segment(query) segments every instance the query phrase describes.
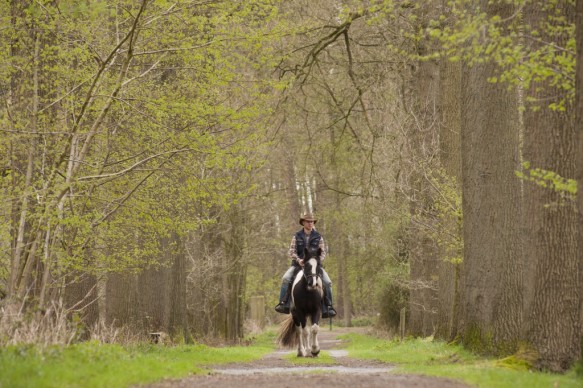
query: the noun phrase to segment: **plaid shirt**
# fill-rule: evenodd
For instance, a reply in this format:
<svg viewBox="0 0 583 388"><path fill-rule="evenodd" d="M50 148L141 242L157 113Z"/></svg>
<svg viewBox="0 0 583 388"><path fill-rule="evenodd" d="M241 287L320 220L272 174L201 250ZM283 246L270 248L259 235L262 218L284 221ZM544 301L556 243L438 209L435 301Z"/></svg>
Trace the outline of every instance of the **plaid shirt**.
<svg viewBox="0 0 583 388"><path fill-rule="evenodd" d="M299 264L300 258L297 254L296 249L296 239L295 234L292 238L292 239L288 253L288 256ZM319 247L321 250L320 260L322 263L325 259L327 254L326 246L324 240L325 239L321 236L320 238Z"/></svg>

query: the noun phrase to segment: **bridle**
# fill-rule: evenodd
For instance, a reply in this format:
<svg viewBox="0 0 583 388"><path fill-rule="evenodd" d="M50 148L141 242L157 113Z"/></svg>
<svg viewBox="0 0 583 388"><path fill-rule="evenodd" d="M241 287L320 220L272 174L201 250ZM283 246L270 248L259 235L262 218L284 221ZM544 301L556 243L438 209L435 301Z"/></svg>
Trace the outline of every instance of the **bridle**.
<svg viewBox="0 0 583 388"><path fill-rule="evenodd" d="M304 267L303 272L303 276L307 283L307 284L311 284L309 279L316 278L316 281L313 283L317 283L317 279L321 278L320 271L318 270L320 265L319 264L319 260L316 259L317 264L316 265L316 269L315 274L311 273L308 274L306 270L305 269L305 264Z"/></svg>

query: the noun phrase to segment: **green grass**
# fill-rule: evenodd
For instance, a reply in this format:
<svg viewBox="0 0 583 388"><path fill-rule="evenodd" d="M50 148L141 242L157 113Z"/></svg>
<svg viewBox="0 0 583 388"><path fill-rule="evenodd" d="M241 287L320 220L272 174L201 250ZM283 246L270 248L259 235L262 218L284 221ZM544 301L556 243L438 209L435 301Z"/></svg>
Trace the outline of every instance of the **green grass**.
<svg viewBox="0 0 583 388"><path fill-rule="evenodd" d="M15 346L0 349L0 388L25 387L122 387L153 382L166 378L178 378L194 374L207 373L206 366L232 362L248 362L262 357L273 350L273 333L269 332L257 338L252 346L239 346L215 348L202 345L159 346L147 344L124 346L94 342L87 342L64 347L53 346L42 350L32 346Z"/></svg>
<svg viewBox="0 0 583 388"><path fill-rule="evenodd" d="M533 388L544 387L583 387L583 379L573 371L562 375L530 371L513 363L495 359L479 357L465 350L461 346L453 345L429 339L410 339L403 342L382 340L368 336L356 334L350 334L341 337L349 341L347 348L351 357L363 359L373 359L398 365L395 373L408 373L453 378L480 387L512 388L523 387Z"/></svg>

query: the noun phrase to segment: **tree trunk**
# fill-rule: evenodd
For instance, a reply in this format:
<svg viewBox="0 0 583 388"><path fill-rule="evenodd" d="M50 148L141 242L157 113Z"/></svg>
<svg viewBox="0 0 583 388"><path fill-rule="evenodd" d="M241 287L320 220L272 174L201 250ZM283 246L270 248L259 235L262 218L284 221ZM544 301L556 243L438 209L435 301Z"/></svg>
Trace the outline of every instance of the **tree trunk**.
<svg viewBox="0 0 583 388"><path fill-rule="evenodd" d="M432 211L433 203L432 193L427 182L427 177L431 170L430 155L435 147L435 141L437 130L436 124L438 115L439 67L435 60L424 60L418 62L416 70L413 75L414 107L410 138L412 151L413 167L411 214L415 220L410 237L410 276L412 286L410 292L410 330L413 335L426 336L433 334L436 326L437 308L437 283L439 259L439 251L434 239L431 235L435 222L434 215ZM423 31L435 11L436 1L426 2L419 12L421 23L419 27ZM432 49L428 40L422 39L417 49L419 54L423 56L431 53Z"/></svg>
<svg viewBox="0 0 583 388"><path fill-rule="evenodd" d="M170 303L171 305L169 325L169 330L172 335L182 337L186 343L190 343L190 332L187 317L186 294L186 280L187 270L186 257L181 238L174 233L171 238L171 244L166 249L170 258L172 258L171 280L172 278Z"/></svg>
<svg viewBox="0 0 583 388"><path fill-rule="evenodd" d="M514 173L519 166L519 134L518 95L506 85L488 82L489 77L495 76L496 65L491 62L464 68L462 74L462 143L463 227L464 255L460 275L460 288L461 294L459 330L464 344L473 350L483 353L506 354L513 352L516 348L520 325L522 321L520 277L521 244L518 232L520 208L520 184ZM508 5L490 5L485 0L480 3L488 14L506 16L512 11Z"/></svg>
<svg viewBox="0 0 583 388"><path fill-rule="evenodd" d="M333 296L337 301L333 303L337 309L338 317L343 319L344 325L348 327L352 326L352 299L351 295L349 274L347 261L349 260L349 247L347 246L348 234L345 228L341 226L342 211L338 211L329 224L329 237L325 238L329 245L328 246L332 251L332 256L336 262L336 266L338 270L336 282L331 278L332 284L338 286L332 289ZM342 171L338 164L338 159L340 156L335 148L331 157L331 170L334 175L334 183L336 188L341 187L341 177ZM333 193L332 202L335 209L342 209L343 194L337 191ZM335 132L335 128L330 128L330 138L331 144L336 145L342 143L342 136L338 137Z"/></svg>
<svg viewBox="0 0 583 388"><path fill-rule="evenodd" d="M173 305L172 298L173 294L172 290L175 286L173 280L173 276L176 276L175 271L176 264L175 263L169 268L165 267L157 268L147 268L138 275L138 284L140 299L140 305L144 306L143 315L145 325L148 331L155 332L163 331L169 332L172 309ZM166 256L172 257L169 253L165 252Z"/></svg>
<svg viewBox="0 0 583 388"><path fill-rule="evenodd" d="M570 367L580 354L580 297L579 262L577 252L577 215L571 203L566 203L555 190L527 182L525 186L525 205L524 224L527 228L526 255L528 259L525 274L526 285L525 316L526 341L538 352L538 367L554 371L563 371ZM562 92L548 81L543 81L543 85L532 85L527 96L533 99L536 109L528 105L525 113L524 158L532 167L552 171L567 179L575 176L575 123L572 103L566 102L564 111L551 110L547 105L549 101L554 102ZM550 35L544 26L560 16L572 21L575 12L568 1L559 1L552 10L537 4L529 5L524 9L527 23L539 32L540 42L554 41L559 47L566 47L568 36ZM538 39L529 41L533 49L541 48Z"/></svg>
<svg viewBox="0 0 583 388"><path fill-rule="evenodd" d="M106 297L107 301L106 308L106 325L111 325L118 327L129 325L141 328L137 323L140 322L139 317L139 299L137 281L136 275L132 274L121 274L113 273L108 275L106 287Z"/></svg>
<svg viewBox="0 0 583 388"><path fill-rule="evenodd" d="M579 275L579 318L580 352L579 359L583 361L583 196L581 193L583 186L583 60L579 59L583 56L583 0L576 0L576 42L577 46L576 65L576 76L575 89L576 93L575 112L576 117L575 124L575 128L577 144L576 155L576 174L577 184L579 189L577 197L578 221L578 241L580 245L577 248L577 260L579 267L578 271Z"/></svg>
<svg viewBox="0 0 583 388"><path fill-rule="evenodd" d="M19 204L13 209L12 228L13 243L11 259L10 278L7 291L9 298L19 303L26 293L32 299L31 290L33 285L30 281L32 270L36 262L36 255L30 254L32 245L38 246L38 238L42 238L42 233L36 233L35 229L30 221L34 209L33 190L34 181L37 176L37 151L38 142L37 131L39 103L39 78L41 70L41 33L34 20L27 20L25 15L29 10L26 2L16 1L11 1L11 16L12 28L16 31L23 31L11 42L10 51L11 56L18 57L28 54L32 56L26 59L31 65L18 70L11 80L10 96L7 103L14 104L13 108L24 113L23 122L17 122L26 128L32 135L28 137L28 146L26 167L17 165L21 155L17 155L12 161L17 163L11 167L15 177L19 176L21 171L25 171L23 186L15 183L15 187L23 187L23 192L16 192ZM11 118L11 124L15 124L17 118ZM26 81L27 77L32 80L31 85ZM21 22L26 19L30 24ZM15 126L12 130L19 130Z"/></svg>
<svg viewBox="0 0 583 388"><path fill-rule="evenodd" d="M440 163L446 176L458 189L461 197L461 101L461 62L450 62L446 57L440 61L440 107L441 121L439 129L439 139ZM436 336L447 341L452 340L456 335L457 314L459 303L459 271L460 263L451 254L461 258L463 254L459 249L454 252L445 252L442 247L442 258L438 266L438 305L437 328ZM449 218L444 221L447 229L445 232L452 235L452 239L462 240L461 220Z"/></svg>
<svg viewBox="0 0 583 388"><path fill-rule="evenodd" d="M80 273L72 275L78 275L73 281L65 287L64 296L66 308L70 310L83 324L86 330L81 333L81 338L85 340L89 339L90 330L97 324L99 320L97 280L95 276Z"/></svg>
<svg viewBox="0 0 583 388"><path fill-rule="evenodd" d="M242 336L244 309L243 297L245 293L245 285L246 265L243 260L246 233L245 222L246 215L242 210L233 208L224 216L229 229L224 231L222 257L223 262L222 271L220 275L222 284L222 311L218 316L224 338L231 340L236 340Z"/></svg>

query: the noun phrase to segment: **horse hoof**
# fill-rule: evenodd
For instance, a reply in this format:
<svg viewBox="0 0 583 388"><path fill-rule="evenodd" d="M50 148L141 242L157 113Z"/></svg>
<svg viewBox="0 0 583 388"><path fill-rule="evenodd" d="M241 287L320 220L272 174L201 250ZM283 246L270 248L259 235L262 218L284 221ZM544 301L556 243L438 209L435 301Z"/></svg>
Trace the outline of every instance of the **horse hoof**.
<svg viewBox="0 0 583 388"><path fill-rule="evenodd" d="M312 357L317 357L319 354L320 353L320 349L316 350L318 351L311 351Z"/></svg>

